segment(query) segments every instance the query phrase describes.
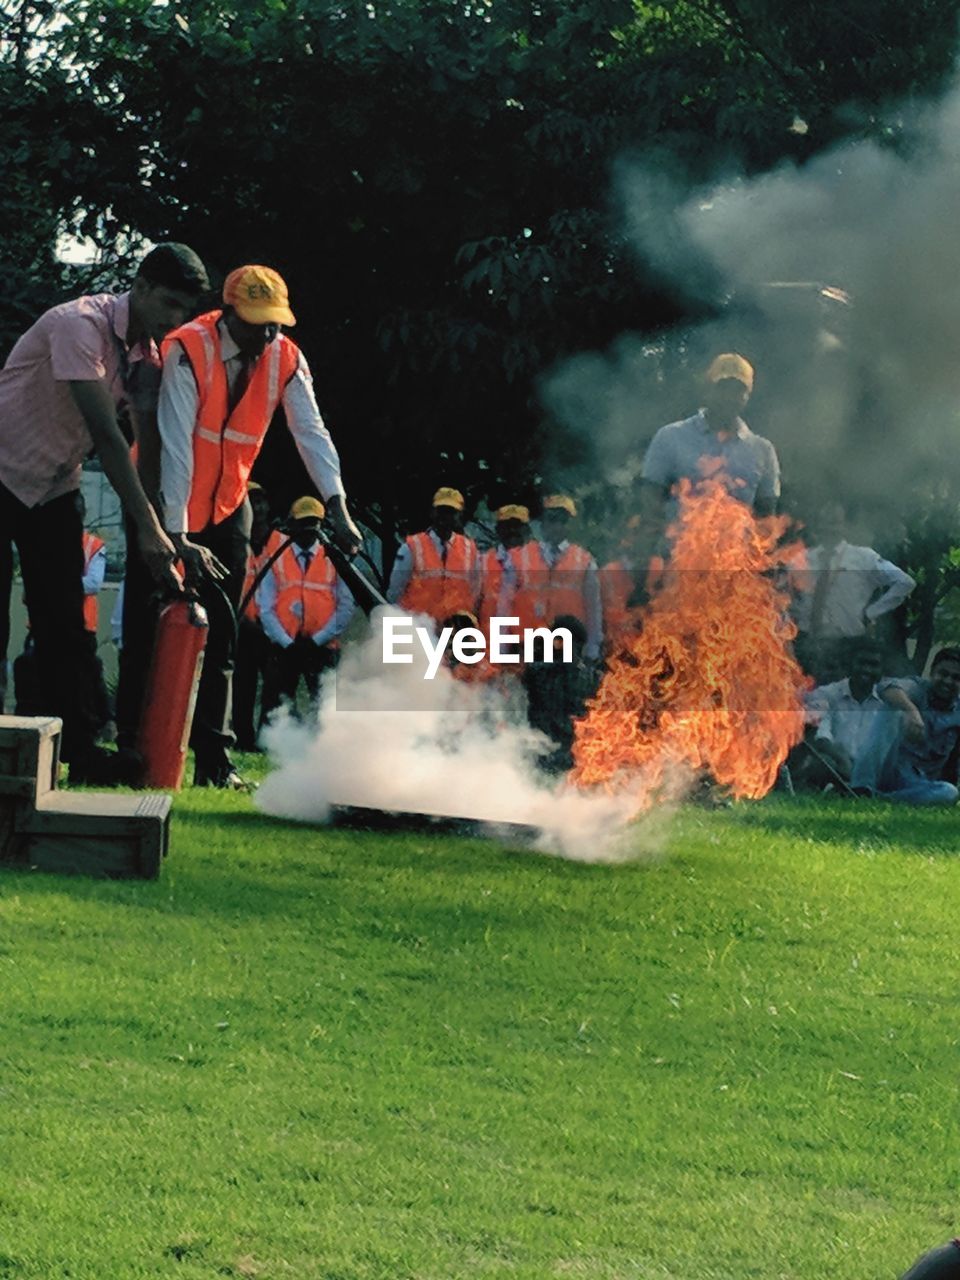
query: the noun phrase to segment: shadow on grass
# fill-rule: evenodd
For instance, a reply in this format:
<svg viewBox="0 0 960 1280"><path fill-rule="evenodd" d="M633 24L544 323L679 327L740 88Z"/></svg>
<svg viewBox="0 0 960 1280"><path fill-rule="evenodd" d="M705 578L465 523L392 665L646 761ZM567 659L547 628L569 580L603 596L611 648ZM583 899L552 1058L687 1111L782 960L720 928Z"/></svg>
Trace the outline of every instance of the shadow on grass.
<svg viewBox="0 0 960 1280"><path fill-rule="evenodd" d="M212 917L228 920L312 920L319 928L345 913L393 920L409 914L409 929L433 932L455 913L458 929L468 927L474 915L482 924L508 928L522 921L529 926L556 909L542 898L546 889L597 876L597 867L570 862L454 829L448 824L386 823L386 831L314 825L280 819L246 809L193 807L186 803L175 811L169 852L158 881L110 880L16 872L0 873L0 893L37 897L65 896L75 901L124 906L169 916ZM510 880L510 896L475 911L466 900L476 898L493 883ZM604 873L631 874L636 868L607 868ZM371 886L388 886L388 892L371 895ZM428 900L424 899L424 879L429 878Z"/></svg>
<svg viewBox="0 0 960 1280"><path fill-rule="evenodd" d="M773 835L812 840L825 844L875 848L882 846L906 852L952 854L957 852L960 808L929 808L890 804L875 800L812 796L787 799L774 795L756 804L739 806L730 815L734 822L752 829L761 828Z"/></svg>

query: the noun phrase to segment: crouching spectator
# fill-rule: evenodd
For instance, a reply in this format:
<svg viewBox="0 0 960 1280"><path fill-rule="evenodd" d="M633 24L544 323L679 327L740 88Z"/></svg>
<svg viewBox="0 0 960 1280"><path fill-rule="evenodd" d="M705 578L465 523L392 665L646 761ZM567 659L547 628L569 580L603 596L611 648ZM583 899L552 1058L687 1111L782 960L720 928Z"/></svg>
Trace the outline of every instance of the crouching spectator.
<svg viewBox="0 0 960 1280"><path fill-rule="evenodd" d="M860 639L852 653L850 675L833 683L819 686L808 695L807 704L812 723L808 729L806 739L791 755L789 766L793 782L798 788L819 790L840 781L848 784L855 763L869 740L876 721L889 713L876 685L882 674L881 646L869 639Z"/></svg>
<svg viewBox="0 0 960 1280"><path fill-rule="evenodd" d="M951 805L957 802L958 747L960 743L960 648L942 648L934 658L929 677L882 680L877 688L885 705L883 714L877 717L851 771L851 787L866 794L876 794L893 801L924 805Z"/></svg>

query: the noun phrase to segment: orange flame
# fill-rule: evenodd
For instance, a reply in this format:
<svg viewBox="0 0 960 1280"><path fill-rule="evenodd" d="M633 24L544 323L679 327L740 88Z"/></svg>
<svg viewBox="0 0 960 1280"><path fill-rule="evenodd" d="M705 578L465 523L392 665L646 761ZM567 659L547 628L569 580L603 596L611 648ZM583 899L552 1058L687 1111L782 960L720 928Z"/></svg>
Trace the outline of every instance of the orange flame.
<svg viewBox="0 0 960 1280"><path fill-rule="evenodd" d="M677 522L671 527L672 551L667 571L643 616L643 628L614 654L598 691L575 730L573 783L583 788L596 787L634 795L639 812L663 796L678 771L706 771L737 798L759 798L769 791L790 748L801 739L804 726L800 694L809 683L789 650L796 628L786 615L787 597L769 574L788 560L793 549L780 544L790 522L786 517L755 518L748 507L730 496L719 480L705 480L695 493L688 481L681 482Z"/></svg>

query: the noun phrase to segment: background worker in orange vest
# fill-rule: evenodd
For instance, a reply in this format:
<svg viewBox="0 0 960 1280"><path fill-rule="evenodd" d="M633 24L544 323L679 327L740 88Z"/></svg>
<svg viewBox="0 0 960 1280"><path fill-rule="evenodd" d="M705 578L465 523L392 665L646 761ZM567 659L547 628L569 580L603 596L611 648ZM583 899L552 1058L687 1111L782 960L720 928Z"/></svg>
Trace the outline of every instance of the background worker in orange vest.
<svg viewBox="0 0 960 1280"><path fill-rule="evenodd" d="M247 752L257 752L256 703L261 681L265 679L270 647L262 628L255 594L238 620L237 656L233 682L233 726L238 749ZM271 507L267 493L256 481L248 483L248 498L250 502L252 518L249 556L241 597L246 598L261 567L283 540L283 534L271 526Z"/></svg>
<svg viewBox="0 0 960 1280"><path fill-rule="evenodd" d="M105 740L112 740L116 734L116 728L112 718L112 710L102 664L98 652L99 595L104 583L107 565L106 545L98 535L88 530L84 530L82 542L84 563L82 583L84 595L84 625L92 653L92 659L96 674L93 693L93 703L100 736Z"/></svg>
<svg viewBox="0 0 960 1280"><path fill-rule="evenodd" d="M363 541L347 510L338 454L319 412L307 363L299 349L280 329L295 324L284 280L269 267L248 265L231 272L224 282L222 309L202 315L171 333L165 344L159 411L161 446L161 486L165 525L192 579L218 579L234 611L239 603L247 562L251 522L246 486L275 411L280 407L311 480L324 497L334 537L344 550L354 553ZM191 737L196 759L195 785L244 786L231 761L231 684L234 662L234 626L212 591L205 598L211 618Z"/></svg>
<svg viewBox="0 0 960 1280"><path fill-rule="evenodd" d="M554 627L556 619L562 615L577 617L585 627L583 658L587 663L599 660L603 638L603 617L597 563L587 550L570 540L569 535L578 515L573 497L557 493L545 498L540 523L541 537L511 551L505 564L497 615L504 617L519 617L521 628Z"/></svg>
<svg viewBox="0 0 960 1280"><path fill-rule="evenodd" d="M353 616L355 601L349 590L337 574L318 537L325 512L323 504L308 495L297 500L291 507L287 527L294 540L264 577L256 595L263 630L271 649L263 698L264 717L286 697L294 704L302 677L312 698L317 698L322 671L336 665L339 655L339 640Z"/></svg>
<svg viewBox="0 0 960 1280"><path fill-rule="evenodd" d="M82 537L83 559L84 625L87 632L97 636L99 613L99 604L98 597L104 583L107 563L106 548L102 538L86 529Z"/></svg>
<svg viewBox="0 0 960 1280"><path fill-rule="evenodd" d="M475 542L460 531L465 504L462 493L454 488L442 487L434 493L430 524L426 530L408 536L397 552L387 591L387 599L409 613L428 615L439 623L451 615L460 613L475 614L480 587L480 555Z"/></svg>
<svg viewBox="0 0 960 1280"><path fill-rule="evenodd" d="M496 545L483 552L481 558L481 596L479 610L480 627L488 631L490 618L496 614L502 582L503 568L511 550L523 546L529 535L529 510L525 505L507 504L496 510L495 517Z"/></svg>
<svg viewBox="0 0 960 1280"><path fill-rule="evenodd" d="M600 572L601 593L605 644L608 653L629 642L642 628L642 616L665 566L664 558L658 553L662 542L659 522L647 516L635 515L628 520L618 557L604 565Z"/></svg>

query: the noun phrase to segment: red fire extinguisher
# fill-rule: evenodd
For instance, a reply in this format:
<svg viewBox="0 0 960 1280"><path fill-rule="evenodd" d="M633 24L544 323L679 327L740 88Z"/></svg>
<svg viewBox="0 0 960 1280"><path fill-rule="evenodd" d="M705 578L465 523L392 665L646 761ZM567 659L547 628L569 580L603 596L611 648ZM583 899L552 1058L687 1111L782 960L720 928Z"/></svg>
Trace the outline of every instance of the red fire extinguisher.
<svg viewBox="0 0 960 1280"><path fill-rule="evenodd" d="M207 613L195 598L182 597L164 607L159 617L153 654L147 680L137 748L144 761L144 786L177 790L181 787L208 629Z"/></svg>

